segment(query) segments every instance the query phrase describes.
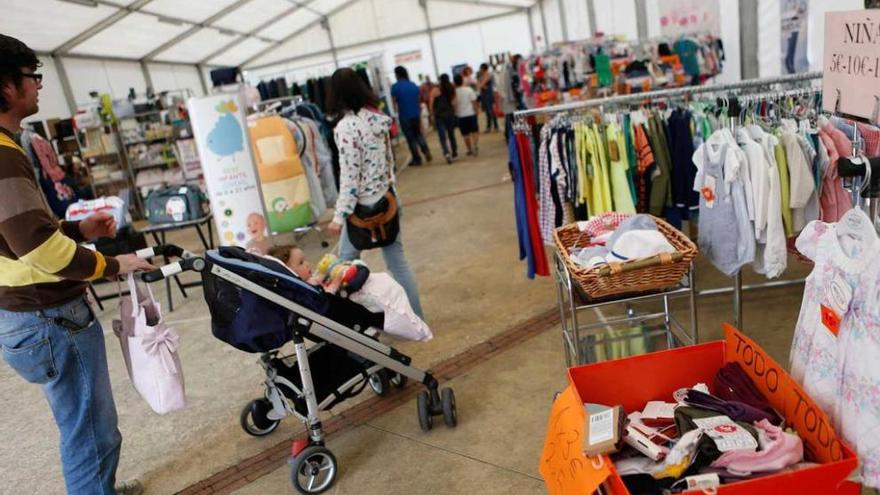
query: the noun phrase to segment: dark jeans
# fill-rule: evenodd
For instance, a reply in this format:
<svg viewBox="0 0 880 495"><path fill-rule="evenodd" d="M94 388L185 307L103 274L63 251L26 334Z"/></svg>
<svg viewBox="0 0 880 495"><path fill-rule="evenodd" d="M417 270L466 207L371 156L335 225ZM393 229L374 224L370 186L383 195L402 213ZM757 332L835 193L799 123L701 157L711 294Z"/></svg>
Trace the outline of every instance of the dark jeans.
<svg viewBox="0 0 880 495"><path fill-rule="evenodd" d="M482 108L486 115L487 121L487 131L492 129L499 130L498 120L494 110L494 97L491 95L482 95L481 98L481 102Z"/></svg>
<svg viewBox="0 0 880 495"><path fill-rule="evenodd" d="M444 155L450 155L450 148L452 156L457 156L457 144L455 134L456 118L453 114L449 116L436 116L435 121L440 143L442 147Z"/></svg>
<svg viewBox="0 0 880 495"><path fill-rule="evenodd" d="M419 150L427 156L430 153L426 142L421 130L421 120L418 116L417 118L401 119L401 126L411 152L413 164L422 164L422 159Z"/></svg>

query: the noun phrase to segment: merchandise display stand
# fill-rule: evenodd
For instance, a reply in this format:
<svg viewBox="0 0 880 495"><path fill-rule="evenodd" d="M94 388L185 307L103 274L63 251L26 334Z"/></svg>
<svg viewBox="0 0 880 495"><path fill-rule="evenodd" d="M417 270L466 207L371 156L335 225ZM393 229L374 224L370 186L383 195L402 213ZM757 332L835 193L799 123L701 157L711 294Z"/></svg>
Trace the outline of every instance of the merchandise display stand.
<svg viewBox="0 0 880 495"><path fill-rule="evenodd" d="M772 78L746 80L728 84L678 88L602 98L518 111L514 115L517 125L526 125L525 118L560 113L575 113L594 108L602 109L618 105L641 104L658 100L668 100L678 98L686 98L695 94L734 93L738 90L754 89L759 90L766 88L766 93L757 96L775 95L780 97L798 94L804 90L784 91L773 91L774 86L790 84L807 83L821 79L823 72L809 72ZM738 272L733 276L733 286L714 289L696 290L693 284L689 286L697 296L714 295L728 293L733 293L733 320L738 329L744 328L742 314L742 294L744 290L766 289L791 285L803 284L804 279L794 280L770 281L765 283L742 286L742 273ZM560 308L565 307L564 294L560 290ZM574 343L579 341L566 342L567 351L571 351ZM580 357L581 352L575 352L573 356ZM575 303L571 302L567 306L575 307ZM693 282L693 266L690 277ZM587 305L580 308L590 308L594 306ZM725 104L730 103L724 96ZM575 323L572 328L578 327L574 318ZM565 329L564 317L562 322Z"/></svg>
<svg viewBox="0 0 880 495"><path fill-rule="evenodd" d="M658 291L594 300L589 299L577 285L558 251L554 251L553 275L556 284L566 359L566 365L570 367L589 363L590 350L602 345L610 355L610 346L614 343L636 338L647 338L665 335L669 349L682 345L692 345L698 342L698 333L693 263L689 269L687 275L677 286ZM613 327L628 327L662 319L660 328L623 336L602 335L602 332ZM623 305L626 309L623 315L609 317L602 315L597 322L582 323L581 313L595 311L610 305ZM689 329L673 315L670 301L688 297L689 315ZM663 311L637 310L634 306L662 300Z"/></svg>

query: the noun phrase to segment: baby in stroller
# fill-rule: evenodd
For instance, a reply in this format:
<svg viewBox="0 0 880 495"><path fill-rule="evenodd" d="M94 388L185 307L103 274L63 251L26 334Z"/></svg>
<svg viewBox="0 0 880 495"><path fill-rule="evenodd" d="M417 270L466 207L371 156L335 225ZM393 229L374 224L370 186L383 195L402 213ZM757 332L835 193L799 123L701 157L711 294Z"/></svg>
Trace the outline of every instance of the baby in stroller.
<svg viewBox="0 0 880 495"><path fill-rule="evenodd" d="M303 250L297 246L288 244L276 246L269 250L268 256L276 259L284 264L302 280L313 286L321 286L324 291L334 294L339 294L375 313L384 313L385 317L382 330L391 336L407 340L426 341L433 338L431 330L413 311L403 287L385 272L371 273L368 267L361 261L344 262L329 254L324 256L314 272Z"/></svg>

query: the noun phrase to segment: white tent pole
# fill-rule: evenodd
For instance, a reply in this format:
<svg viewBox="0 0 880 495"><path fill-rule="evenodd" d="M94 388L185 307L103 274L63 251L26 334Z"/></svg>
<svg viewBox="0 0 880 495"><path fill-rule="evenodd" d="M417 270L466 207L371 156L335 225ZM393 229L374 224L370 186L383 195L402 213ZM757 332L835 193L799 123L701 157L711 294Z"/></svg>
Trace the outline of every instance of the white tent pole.
<svg viewBox="0 0 880 495"><path fill-rule="evenodd" d="M549 49L549 36L544 8L544 0L538 0L538 4L540 17L542 26L544 41L544 50Z"/></svg>
<svg viewBox="0 0 880 495"><path fill-rule="evenodd" d="M71 115L76 114L77 107L68 76L60 56L51 56L53 61L65 99Z"/></svg>
<svg viewBox="0 0 880 495"><path fill-rule="evenodd" d="M566 0L558 0L558 11L560 19L563 41L569 41L569 36L567 22L566 18L565 3Z"/></svg>
<svg viewBox="0 0 880 495"><path fill-rule="evenodd" d="M156 88L154 87L149 69L145 61L141 60L139 63L145 82L147 88L149 88L155 91Z"/></svg>
<svg viewBox="0 0 880 495"><path fill-rule="evenodd" d="M591 37L595 37L598 30L597 27L596 14L594 0L585 0L587 5L588 19L589 26L590 32Z"/></svg>
<svg viewBox="0 0 880 495"><path fill-rule="evenodd" d="M531 49L533 53L537 52L537 49L534 29L533 24L533 18L532 9L528 8L527 10L528 26L531 44Z"/></svg>
<svg viewBox="0 0 880 495"><path fill-rule="evenodd" d="M522 7L508 12L500 13L456 23L452 25L434 28L435 32L492 20L506 17L514 15L521 15L526 14L528 8ZM428 31L423 29L399 34L382 38L365 41L343 46L336 48L339 50L347 50L378 43L411 37L426 34ZM242 67L248 70L257 70L268 67L271 67L313 57L330 54L330 50L323 50L278 60L267 63L251 66L247 66L245 62Z"/></svg>
<svg viewBox="0 0 880 495"><path fill-rule="evenodd" d="M205 66L197 64L195 66L198 72L200 82L202 89L204 95L209 95L209 86L207 83L205 76Z"/></svg>
<svg viewBox="0 0 880 495"><path fill-rule="evenodd" d="M133 12L147 4L152 0L137 0L128 7L121 8L108 17L100 21L53 50L54 53L65 54L77 46L126 17ZM112 5L118 8L118 5Z"/></svg>
<svg viewBox="0 0 880 495"><path fill-rule="evenodd" d="M637 28L638 38L641 40L645 40L649 38L648 27L647 5L647 0L635 0Z"/></svg>
<svg viewBox="0 0 880 495"><path fill-rule="evenodd" d="M427 4L427 0L418 0L423 12L425 20L427 33L429 40L434 70L435 72L434 77L435 81L439 80L440 72L437 57L437 52L434 37L434 33L430 18L429 10Z"/></svg>
<svg viewBox="0 0 880 495"><path fill-rule="evenodd" d="M339 65L337 49L336 49L332 32L329 20L326 16L322 18L321 23L322 28L324 29L327 35L332 56L334 64L334 69L339 69Z"/></svg>

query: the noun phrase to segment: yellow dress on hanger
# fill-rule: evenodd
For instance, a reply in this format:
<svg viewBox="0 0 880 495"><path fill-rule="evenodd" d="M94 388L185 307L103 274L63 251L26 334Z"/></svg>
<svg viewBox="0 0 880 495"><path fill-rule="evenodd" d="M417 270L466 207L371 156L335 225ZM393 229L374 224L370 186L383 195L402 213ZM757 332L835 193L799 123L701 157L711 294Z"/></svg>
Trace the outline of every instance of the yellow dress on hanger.
<svg viewBox="0 0 880 495"><path fill-rule="evenodd" d="M781 192L781 207L785 234L786 238L790 238L794 235L793 226L793 220L790 205L790 181L786 155L780 133L776 132L778 142L774 150L779 172Z"/></svg>
<svg viewBox="0 0 880 495"><path fill-rule="evenodd" d="M589 213L591 217L602 213L613 211L613 203L609 178L609 171L606 146L602 133L596 123L593 123L591 130L591 139L595 150L593 162L594 168L593 181L592 181L595 204L595 209Z"/></svg>
<svg viewBox="0 0 880 495"><path fill-rule="evenodd" d="M636 211L631 194L627 177L627 171L629 167L624 140L623 132L614 124L609 124L607 128L607 144L610 173L610 179L613 201L613 211L621 213L625 213L634 214Z"/></svg>

